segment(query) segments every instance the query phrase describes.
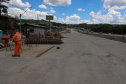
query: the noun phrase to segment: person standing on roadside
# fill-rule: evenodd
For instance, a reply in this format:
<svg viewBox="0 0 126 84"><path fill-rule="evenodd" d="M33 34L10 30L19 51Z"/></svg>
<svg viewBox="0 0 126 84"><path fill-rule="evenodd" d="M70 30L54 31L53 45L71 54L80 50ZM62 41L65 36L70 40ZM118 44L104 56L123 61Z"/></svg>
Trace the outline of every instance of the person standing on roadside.
<svg viewBox="0 0 126 84"><path fill-rule="evenodd" d="M9 47L9 40L10 36L9 36L8 32L3 36L4 40L4 45L5 47Z"/></svg>
<svg viewBox="0 0 126 84"><path fill-rule="evenodd" d="M21 34L18 29L16 29L16 33L13 37L12 41L15 42L15 50L14 55L11 56L15 57L20 57L21 53L21 43L22 41L21 36L22 38ZM17 54L18 54L18 55L17 56Z"/></svg>

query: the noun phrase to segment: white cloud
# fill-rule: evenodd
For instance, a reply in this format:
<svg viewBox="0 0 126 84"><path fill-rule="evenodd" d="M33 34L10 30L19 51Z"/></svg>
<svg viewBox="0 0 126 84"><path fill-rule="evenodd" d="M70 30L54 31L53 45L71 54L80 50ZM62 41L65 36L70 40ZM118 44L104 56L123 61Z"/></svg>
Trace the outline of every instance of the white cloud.
<svg viewBox="0 0 126 84"><path fill-rule="evenodd" d="M104 0L104 4L103 7L107 9L111 8L114 9L126 9L126 0Z"/></svg>
<svg viewBox="0 0 126 84"><path fill-rule="evenodd" d="M93 23L96 24L101 23L99 20L95 19L93 19Z"/></svg>
<svg viewBox="0 0 126 84"><path fill-rule="evenodd" d="M57 22L61 23L65 23L65 20L63 18L59 18L59 21Z"/></svg>
<svg viewBox="0 0 126 84"><path fill-rule="evenodd" d="M66 16L66 19L69 20L73 20L78 21L80 18L81 17L75 14L71 16Z"/></svg>
<svg viewBox="0 0 126 84"><path fill-rule="evenodd" d="M126 14L124 14L124 18L126 19Z"/></svg>
<svg viewBox="0 0 126 84"><path fill-rule="evenodd" d="M36 11L34 8L33 10L28 9L26 13L25 11L18 8L11 8L11 7L8 8L8 13L9 13L9 15L11 15L11 16L15 17L15 16L18 16L19 17L20 14L23 14L22 16L22 19L37 19L37 13L39 17L39 19L45 19L47 14L48 15L48 13L45 12ZM24 12L25 12L25 13ZM24 13L24 14L23 13Z"/></svg>
<svg viewBox="0 0 126 84"><path fill-rule="evenodd" d="M125 22L125 18L126 18L125 14L123 15L122 16L121 12L117 11L114 10L121 9L126 9L126 0L101 0L105 2L104 3L103 7L106 9L108 9L108 13L104 15L105 14L101 14L103 13L101 12L105 10L100 10L99 12L95 13L94 11L90 12L90 16L94 18L92 19L93 23L112 23L121 24Z"/></svg>
<svg viewBox="0 0 126 84"><path fill-rule="evenodd" d="M85 9L79 8L78 11L85 11Z"/></svg>
<svg viewBox="0 0 126 84"><path fill-rule="evenodd" d="M62 13L62 15L67 15L64 13Z"/></svg>
<svg viewBox="0 0 126 84"><path fill-rule="evenodd" d="M58 22L61 23L71 24L75 24L86 23L90 24L93 23L89 21L91 20L77 20L79 21L67 20L68 19L64 20L63 18L59 18Z"/></svg>
<svg viewBox="0 0 126 84"><path fill-rule="evenodd" d="M23 14L21 18L23 19L34 19L34 20L37 20L37 15L38 15L38 18L40 21L42 19L46 20L46 15L50 15L50 14L48 14L47 12L36 11L34 8L33 10L28 9L26 12L25 11L27 8L25 10L22 10L18 8L12 8L12 7L10 7L8 8L8 13L9 13L9 15L11 15L11 16L16 17L18 16L19 18L20 14ZM56 16L54 16L54 19L53 22L56 22L57 21L57 17ZM24 12L25 12L25 13ZM23 13L24 13L24 14Z"/></svg>
<svg viewBox="0 0 126 84"><path fill-rule="evenodd" d="M93 23L89 21L91 20L81 20L80 19L79 24L82 23L86 23L90 24Z"/></svg>
<svg viewBox="0 0 126 84"><path fill-rule="evenodd" d="M90 12L90 16L93 17L95 16L95 12L91 11L93 12Z"/></svg>
<svg viewBox="0 0 126 84"><path fill-rule="evenodd" d="M49 8L52 10L48 11L46 12L48 13L56 13L56 11L51 7Z"/></svg>
<svg viewBox="0 0 126 84"><path fill-rule="evenodd" d="M54 15L54 20L52 21L56 22L57 21L57 17L55 16Z"/></svg>
<svg viewBox="0 0 126 84"><path fill-rule="evenodd" d="M46 6L42 4L43 5L39 5L39 8L47 9L47 7Z"/></svg>
<svg viewBox="0 0 126 84"><path fill-rule="evenodd" d="M4 5L11 6L24 7L31 7L31 5L27 2L23 3L22 0L10 0L9 3L3 3Z"/></svg>
<svg viewBox="0 0 126 84"><path fill-rule="evenodd" d="M24 12L27 8L24 10L18 9L20 8L15 8L9 7L8 9L9 15L10 15L14 17L18 16L19 18L20 14L24 14L22 15L22 19L32 19L37 20L37 16L38 14L38 19L41 20L42 19L46 20L46 15L50 15L46 12L37 11L34 9L32 10L28 9L27 12L24 13ZM59 18L59 19L55 16L54 15L54 20L51 21L53 22L63 23L72 24L87 23L91 24L89 23L92 23L88 20L80 20L80 16L79 16L75 14L71 16L66 16L66 17L65 21L63 18ZM51 9L53 9L52 7Z"/></svg>
<svg viewBox="0 0 126 84"><path fill-rule="evenodd" d="M71 0L44 0L44 3L47 4L54 6L67 6L71 5Z"/></svg>
<svg viewBox="0 0 126 84"><path fill-rule="evenodd" d="M92 11L90 14L90 16L94 18L93 21L94 23L98 22L97 23L101 22L99 23L121 23L125 22L124 16L121 15L121 13L116 11L112 9L109 9L107 14L106 15L102 15L101 12L99 13L100 12L96 13Z"/></svg>
<svg viewBox="0 0 126 84"><path fill-rule="evenodd" d="M54 17L54 20L51 20L51 22L57 22L57 17L56 16L52 16Z"/></svg>
<svg viewBox="0 0 126 84"><path fill-rule="evenodd" d="M60 18L59 19L57 22L69 24L75 24L86 23L90 24L93 23L89 21L91 20L80 20L80 16L79 16L75 14L71 16L66 16L66 19Z"/></svg>
<svg viewBox="0 0 126 84"><path fill-rule="evenodd" d="M51 13L55 13L57 12L53 10L55 9L51 9L50 12Z"/></svg>

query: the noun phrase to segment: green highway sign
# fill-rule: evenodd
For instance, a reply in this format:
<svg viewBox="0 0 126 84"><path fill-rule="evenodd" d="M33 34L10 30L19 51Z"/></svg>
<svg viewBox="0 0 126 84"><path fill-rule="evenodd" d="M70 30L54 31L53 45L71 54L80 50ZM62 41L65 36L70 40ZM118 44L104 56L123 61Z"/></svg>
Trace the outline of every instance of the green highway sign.
<svg viewBox="0 0 126 84"><path fill-rule="evenodd" d="M54 19L53 15L46 15L46 20L54 20Z"/></svg>

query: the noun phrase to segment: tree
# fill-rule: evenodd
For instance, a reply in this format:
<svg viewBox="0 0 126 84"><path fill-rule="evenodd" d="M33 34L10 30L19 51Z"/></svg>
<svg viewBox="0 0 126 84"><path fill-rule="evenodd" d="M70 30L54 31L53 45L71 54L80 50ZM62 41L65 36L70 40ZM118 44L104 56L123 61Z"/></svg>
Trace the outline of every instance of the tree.
<svg viewBox="0 0 126 84"><path fill-rule="evenodd" d="M0 16L2 12L6 14L7 13L7 9L8 7L2 4L3 2L7 3L11 0L0 0Z"/></svg>

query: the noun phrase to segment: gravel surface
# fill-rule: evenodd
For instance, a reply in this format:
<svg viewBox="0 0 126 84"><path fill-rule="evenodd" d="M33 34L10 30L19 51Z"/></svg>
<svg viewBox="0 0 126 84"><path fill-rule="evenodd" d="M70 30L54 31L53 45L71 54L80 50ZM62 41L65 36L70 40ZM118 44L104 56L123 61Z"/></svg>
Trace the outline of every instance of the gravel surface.
<svg viewBox="0 0 126 84"><path fill-rule="evenodd" d="M0 51L0 84L126 84L126 44L120 42L102 38L97 37L83 34L77 32L71 29L71 33L63 34L64 38L63 39L64 44L60 45L33 45L33 47L31 47L24 45L24 48L22 52L22 56L19 58L20 57L15 58L11 57L10 53L12 52L8 51L5 57L5 50ZM35 58L35 56L48 49L53 46L56 46L41 56L37 58ZM61 47L58 50L57 47Z"/></svg>

